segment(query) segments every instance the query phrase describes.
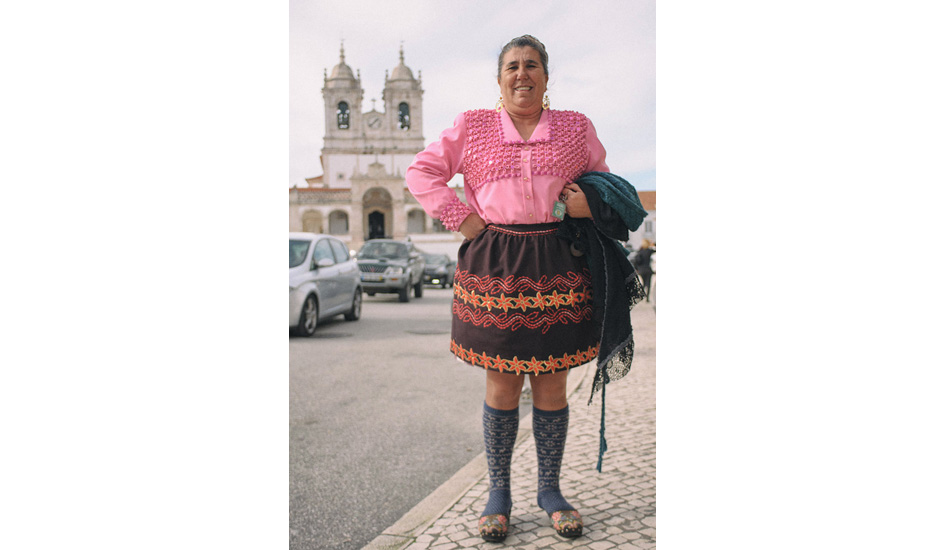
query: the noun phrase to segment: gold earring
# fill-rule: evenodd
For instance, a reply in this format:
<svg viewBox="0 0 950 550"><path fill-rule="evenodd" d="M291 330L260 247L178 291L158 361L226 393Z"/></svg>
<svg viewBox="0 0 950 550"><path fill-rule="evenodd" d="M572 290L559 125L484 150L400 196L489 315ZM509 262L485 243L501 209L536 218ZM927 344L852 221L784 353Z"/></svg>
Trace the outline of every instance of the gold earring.
<svg viewBox="0 0 950 550"><path fill-rule="evenodd" d="M503 98L501 95L496 103L495 108L496 112L500 112L503 108L504 106L503 102Z"/></svg>
<svg viewBox="0 0 950 550"><path fill-rule="evenodd" d="M548 96L544 95L542 102L542 110L546 110L550 109L550 100Z"/></svg>

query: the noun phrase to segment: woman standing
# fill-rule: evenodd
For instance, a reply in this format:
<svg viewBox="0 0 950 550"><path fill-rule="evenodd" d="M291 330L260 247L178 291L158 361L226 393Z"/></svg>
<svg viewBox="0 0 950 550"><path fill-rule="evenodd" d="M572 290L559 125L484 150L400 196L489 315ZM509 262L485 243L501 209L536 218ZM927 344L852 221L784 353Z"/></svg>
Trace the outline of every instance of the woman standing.
<svg viewBox="0 0 950 550"><path fill-rule="evenodd" d="M571 181L588 171L608 172L604 150L588 118L578 112L550 110L547 96L548 56L543 43L528 34L511 40L499 54L497 80L501 95L495 109L470 110L457 116L453 125L416 157L406 174L407 186L428 213L466 238L459 250L454 290L451 350L460 360L487 370L483 424L490 483L490 497L477 525L482 539L498 542L507 536L511 508L510 463L519 423L518 406L525 374L529 375L533 399L533 427L538 457L538 504L548 514L557 533L570 539L582 535L582 517L560 492L559 477L569 418L566 390L568 370L597 358L599 343L592 317L591 277L584 258L572 253L569 243L555 235L564 211L573 218L591 218L590 208L582 189ZM466 204L446 184L456 173L463 173Z"/></svg>

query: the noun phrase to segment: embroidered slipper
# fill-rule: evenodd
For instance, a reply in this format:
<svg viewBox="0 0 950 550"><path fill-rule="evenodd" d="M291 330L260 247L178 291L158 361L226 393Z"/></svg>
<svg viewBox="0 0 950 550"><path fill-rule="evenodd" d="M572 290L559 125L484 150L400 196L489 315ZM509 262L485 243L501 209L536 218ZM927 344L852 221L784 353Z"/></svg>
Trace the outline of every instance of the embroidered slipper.
<svg viewBox="0 0 950 550"><path fill-rule="evenodd" d="M508 532L510 509L507 514L492 514L483 516L479 519L478 528L479 535L487 542L502 542L506 539Z"/></svg>
<svg viewBox="0 0 950 550"><path fill-rule="evenodd" d="M560 536L570 539L576 538L581 536L583 532L583 524L580 513L575 510L566 510L562 511L557 511L550 515L553 527Z"/></svg>

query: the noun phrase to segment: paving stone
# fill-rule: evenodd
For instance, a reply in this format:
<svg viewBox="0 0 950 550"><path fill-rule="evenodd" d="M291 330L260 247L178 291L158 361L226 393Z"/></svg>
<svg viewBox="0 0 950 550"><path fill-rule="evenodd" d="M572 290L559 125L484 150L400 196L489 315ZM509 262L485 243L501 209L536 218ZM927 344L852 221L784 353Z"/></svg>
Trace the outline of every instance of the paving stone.
<svg viewBox="0 0 950 550"><path fill-rule="evenodd" d="M556 544L564 540L554 535L550 535L539 538L535 541L536 546L540 548L547 548Z"/></svg>
<svg viewBox="0 0 950 550"><path fill-rule="evenodd" d="M631 539L627 536L618 534L616 535L609 536L607 540L613 542L618 545L622 545L627 543Z"/></svg>
<svg viewBox="0 0 950 550"><path fill-rule="evenodd" d="M457 542L461 547L465 548L469 548L476 547L484 542L480 536L476 535L457 541Z"/></svg>

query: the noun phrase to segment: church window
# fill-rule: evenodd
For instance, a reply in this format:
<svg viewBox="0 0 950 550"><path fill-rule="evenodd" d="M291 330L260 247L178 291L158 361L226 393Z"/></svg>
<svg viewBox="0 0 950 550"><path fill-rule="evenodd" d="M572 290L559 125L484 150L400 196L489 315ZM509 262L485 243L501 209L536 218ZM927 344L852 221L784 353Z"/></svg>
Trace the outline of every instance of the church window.
<svg viewBox="0 0 950 550"><path fill-rule="evenodd" d="M349 107L347 103L342 101L338 104L337 115L337 120L338 128L343 129L349 129Z"/></svg>
<svg viewBox="0 0 950 550"><path fill-rule="evenodd" d="M403 130L408 130L410 127L410 118L409 107L407 103L404 102L399 104L398 110L399 124L399 128Z"/></svg>

